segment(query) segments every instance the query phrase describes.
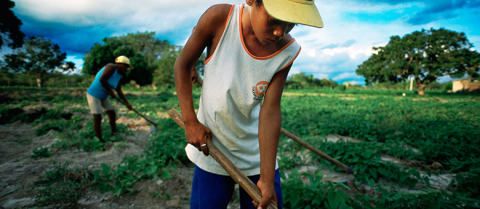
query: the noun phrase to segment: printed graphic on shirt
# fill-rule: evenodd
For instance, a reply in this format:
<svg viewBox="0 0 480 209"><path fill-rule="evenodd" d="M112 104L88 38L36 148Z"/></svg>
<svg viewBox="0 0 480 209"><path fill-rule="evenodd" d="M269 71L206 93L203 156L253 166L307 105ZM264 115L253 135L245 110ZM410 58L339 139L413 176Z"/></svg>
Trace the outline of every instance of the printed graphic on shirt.
<svg viewBox="0 0 480 209"><path fill-rule="evenodd" d="M268 87L269 83L270 82L263 81L261 81L257 83L255 87L254 85L252 88L252 92L255 100L261 100L263 97Z"/></svg>

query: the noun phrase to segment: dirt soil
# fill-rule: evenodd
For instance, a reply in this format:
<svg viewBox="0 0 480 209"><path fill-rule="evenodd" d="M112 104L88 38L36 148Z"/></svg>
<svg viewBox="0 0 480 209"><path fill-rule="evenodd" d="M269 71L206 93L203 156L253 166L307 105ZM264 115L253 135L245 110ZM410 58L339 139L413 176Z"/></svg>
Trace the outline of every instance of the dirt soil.
<svg viewBox="0 0 480 209"><path fill-rule="evenodd" d="M88 153L76 148L65 150L51 150L52 157L35 159L31 157L33 150L42 147L50 147L57 139L53 130L42 136L37 137L34 132L36 128L27 123L17 121L9 124L0 125L0 209L7 208L28 208L35 207L35 189L34 185L46 171L54 168L54 161L59 163L70 162L69 167L84 168L91 170L101 169L101 164L118 165L126 155L140 155L144 151L153 131L144 119L131 119L122 115L123 111L119 108L117 124L122 123L131 129L133 135L124 136L124 142L107 143L105 151ZM191 185L193 174L193 165L177 164L178 170L171 170L172 178L155 180L151 179L142 180L134 184L133 188L139 192L134 195L124 195L117 197L111 192L101 194L97 188L88 187L82 191L77 208L87 209L94 208L189 208ZM228 208L238 208L238 202L233 202ZM90 121L93 117L86 113L85 118ZM151 197L155 193L160 193L162 197ZM39 107L25 107L24 110L33 109ZM55 205L43 208L56 208Z"/></svg>
<svg viewBox="0 0 480 209"><path fill-rule="evenodd" d="M0 125L0 209L7 208L29 208L36 207L35 200L35 184L45 172L54 168L54 162L62 163L69 161L69 167L86 168L90 170L100 170L102 163L112 166L119 164L126 155L139 155L145 150L152 133L151 126L143 119L134 119L124 116L127 111L124 107L117 107L117 124L123 124L130 128L133 135L121 136L126 140L108 144L105 151L88 153L76 148L65 150L51 150L52 157L36 159L31 158L34 149L41 147L50 147L57 139L53 130L42 136L37 137L34 132L36 128L27 123L17 121L13 123ZM133 189L140 191L134 195L123 195L117 198L112 192L100 193L98 189L91 187L85 188L82 192L76 208L88 209L95 208L189 208L191 185L193 174L193 165L177 164L178 170L171 170L172 178L164 179L144 179L134 184ZM320 169L324 174L322 181L352 183L354 176L332 171L326 167L322 168L317 166L301 166L299 169L300 173L307 172L313 173ZM432 176L431 184L433 188L445 189L454 176L450 174ZM40 102L40 104L25 106L21 109L27 114L37 114L39 110L43 112L52 107L47 103ZM418 165L414 162L409 162L384 155L381 160L393 162L398 165L412 167L433 167L438 165ZM328 135L326 140L331 142L346 141L358 144L361 140L335 135ZM299 153L307 162L313 153L309 151ZM369 185L356 185L354 190L370 190ZM424 185L419 185L419 187L405 192L417 193L422 191ZM239 208L238 197L227 208ZM81 115L88 121L93 119L90 114ZM64 111L70 108L79 108L78 104L66 107ZM163 196L151 198L155 193L159 193ZM168 113L156 112L160 116L166 116ZM405 147L414 151L419 151L415 148ZM56 208L54 205L42 208ZM290 171L284 170L287 175ZM390 182L382 182L389 184L394 184ZM80 91L79 95L85 93Z"/></svg>

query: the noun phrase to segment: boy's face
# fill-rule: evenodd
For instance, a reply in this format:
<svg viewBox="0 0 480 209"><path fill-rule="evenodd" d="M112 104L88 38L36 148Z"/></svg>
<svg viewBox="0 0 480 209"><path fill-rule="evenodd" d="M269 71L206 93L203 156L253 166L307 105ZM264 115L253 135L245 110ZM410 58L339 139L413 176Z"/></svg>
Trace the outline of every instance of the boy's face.
<svg viewBox="0 0 480 209"><path fill-rule="evenodd" d="M278 20L269 15L262 4L258 5L254 0L250 0L246 2L251 6L251 22L253 30L258 40L264 45L268 45L276 43L292 30L295 25L294 23L290 23Z"/></svg>
<svg viewBox="0 0 480 209"><path fill-rule="evenodd" d="M130 65L123 63L119 63L117 69L119 73L119 74L123 75L127 72L129 67L130 67Z"/></svg>

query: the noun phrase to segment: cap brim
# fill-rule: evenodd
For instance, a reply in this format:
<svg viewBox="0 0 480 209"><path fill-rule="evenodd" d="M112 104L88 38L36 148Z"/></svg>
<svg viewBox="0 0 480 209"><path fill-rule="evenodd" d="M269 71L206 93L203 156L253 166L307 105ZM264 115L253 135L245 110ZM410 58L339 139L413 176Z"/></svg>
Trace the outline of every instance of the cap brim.
<svg viewBox="0 0 480 209"><path fill-rule="evenodd" d="M310 4L305 4L290 0L263 0L264 6L269 15L279 20L287 22L301 24L321 28L323 27L323 22L321 17L314 3Z"/></svg>

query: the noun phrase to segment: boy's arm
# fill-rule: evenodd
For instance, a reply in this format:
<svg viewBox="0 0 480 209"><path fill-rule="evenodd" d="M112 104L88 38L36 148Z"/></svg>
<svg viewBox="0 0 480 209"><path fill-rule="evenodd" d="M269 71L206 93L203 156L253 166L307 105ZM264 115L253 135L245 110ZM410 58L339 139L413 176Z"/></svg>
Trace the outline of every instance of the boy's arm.
<svg viewBox="0 0 480 209"><path fill-rule="evenodd" d="M114 98L117 96L115 94L108 83L108 79L114 74L115 70L115 67L116 66L108 64L110 65L105 66L105 68L99 80L100 80L101 85L106 89L111 97Z"/></svg>
<svg viewBox="0 0 480 209"><path fill-rule="evenodd" d="M133 108L132 106L128 101L123 93L122 89L121 88L122 85L120 84L119 83L116 90L119 96L126 104L128 108L128 109L132 110Z"/></svg>
<svg viewBox="0 0 480 209"><path fill-rule="evenodd" d="M259 131L260 163L261 169L260 178L257 184L261 191L262 195L262 201L259 206L265 209L272 200L277 204L277 200L275 192L274 184L276 157L281 125L281 111L280 106L281 98L285 82L289 72L291 65L274 75L267 89L263 103L260 111L259 126Z"/></svg>
<svg viewBox="0 0 480 209"><path fill-rule="evenodd" d="M194 65L191 70L191 81L192 81L191 83L193 84L198 83L198 78L199 76L196 70L195 65Z"/></svg>
<svg viewBox="0 0 480 209"><path fill-rule="evenodd" d="M200 145L206 144L206 138L211 138L210 130L198 121L194 111L192 92L192 88L191 71L196 62L203 52L206 47L211 47L212 43L214 39L219 39L218 36L223 32L223 28L230 9L230 5L215 5L208 9L201 17L195 29L177 59L175 65L175 80L177 95L182 113L184 124L185 122L185 134L188 142L196 147L206 155L208 155L208 148Z"/></svg>

